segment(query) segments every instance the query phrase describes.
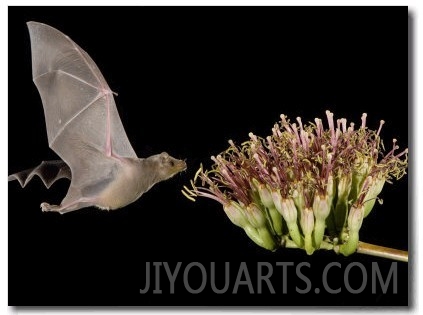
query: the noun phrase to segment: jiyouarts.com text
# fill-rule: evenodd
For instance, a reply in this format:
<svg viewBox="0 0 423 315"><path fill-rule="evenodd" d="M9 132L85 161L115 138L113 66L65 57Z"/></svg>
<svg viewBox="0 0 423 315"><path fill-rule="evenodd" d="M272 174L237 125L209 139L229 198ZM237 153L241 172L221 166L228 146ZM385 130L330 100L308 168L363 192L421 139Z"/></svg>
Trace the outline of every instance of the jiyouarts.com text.
<svg viewBox="0 0 423 315"><path fill-rule="evenodd" d="M380 268L376 261L366 266L359 262L354 262L344 265L338 262L332 262L313 270L313 266L308 262L278 262L274 263L264 262L249 263L245 262L210 262L206 263L194 262L185 263L179 262L146 262L142 277L140 294L176 294L184 291L190 294L200 294L206 291L211 291L215 294L236 294L240 292L246 292L250 294L286 294L290 293L303 294L317 294L321 293L334 294L339 294L346 291L351 294L359 294L365 291L373 294L388 293L397 294L398 278L398 267L396 262L392 262L389 269Z"/></svg>

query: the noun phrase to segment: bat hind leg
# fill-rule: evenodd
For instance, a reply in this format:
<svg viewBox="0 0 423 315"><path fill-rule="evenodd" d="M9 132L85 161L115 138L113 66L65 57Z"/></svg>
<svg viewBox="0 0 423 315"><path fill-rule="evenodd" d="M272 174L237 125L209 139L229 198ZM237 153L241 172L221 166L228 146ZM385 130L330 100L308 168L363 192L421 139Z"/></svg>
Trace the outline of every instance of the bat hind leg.
<svg viewBox="0 0 423 315"><path fill-rule="evenodd" d="M85 198L81 198L79 199L74 201L70 203L63 203L60 205L52 205L45 202L41 203L41 205L40 206L43 212L57 212L61 214L62 214L80 209L86 207L95 206L95 204L92 199Z"/></svg>
<svg viewBox="0 0 423 315"><path fill-rule="evenodd" d="M41 203L41 205L40 206L43 212L57 212L61 214L67 213L73 211L83 208L93 206L95 206L94 200L90 198L85 198L83 197L81 198L69 203L64 202L63 201L61 205L52 205L45 202Z"/></svg>
<svg viewBox="0 0 423 315"><path fill-rule="evenodd" d="M52 205L43 201L40 206L43 212L57 212L62 214L81 209L82 208L94 206L96 205L96 200L92 197L82 195L80 189L76 188L71 184L67 193L64 199L62 200L60 205Z"/></svg>

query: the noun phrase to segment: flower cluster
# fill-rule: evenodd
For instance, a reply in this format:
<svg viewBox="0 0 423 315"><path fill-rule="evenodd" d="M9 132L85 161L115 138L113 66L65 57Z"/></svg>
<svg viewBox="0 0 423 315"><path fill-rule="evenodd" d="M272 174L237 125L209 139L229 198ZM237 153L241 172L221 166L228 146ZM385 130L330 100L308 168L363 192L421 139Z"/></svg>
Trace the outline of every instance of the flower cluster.
<svg viewBox="0 0 423 315"><path fill-rule="evenodd" d="M192 188L184 187L183 194L193 201L197 197L206 197L220 202L229 219L236 225L244 229L248 236L257 244L271 251L284 246L303 248L309 254L320 248L330 245L346 256L354 252L358 244L359 232L363 219L370 213L385 183L394 178L399 179L406 173L408 149L397 154L398 147L394 138L392 150L383 155L384 148L379 134L385 121L381 121L377 132L366 128L366 113L361 116L361 125L356 128L353 122L348 125L345 118L334 121L332 112L326 111L328 128L324 128L322 120L316 118L313 123L303 124L299 116L293 124L282 114L280 122L274 125L271 135L266 138L262 138L250 133L249 140L238 146L230 140L230 147L224 152L212 158L214 164L210 170L199 169L191 183Z"/></svg>

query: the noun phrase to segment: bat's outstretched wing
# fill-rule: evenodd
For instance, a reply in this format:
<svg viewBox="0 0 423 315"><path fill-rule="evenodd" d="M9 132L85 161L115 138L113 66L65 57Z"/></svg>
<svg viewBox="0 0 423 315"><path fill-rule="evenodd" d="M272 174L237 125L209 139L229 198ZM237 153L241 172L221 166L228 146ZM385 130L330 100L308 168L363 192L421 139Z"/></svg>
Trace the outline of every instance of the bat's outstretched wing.
<svg viewBox="0 0 423 315"><path fill-rule="evenodd" d="M137 157L127 137L117 111L112 92L100 71L89 55L67 36L54 28L44 24L35 22L27 22L31 40L33 79L40 93L44 109L49 145L73 170L83 157L78 153L82 147L89 147L105 154L106 156Z"/></svg>

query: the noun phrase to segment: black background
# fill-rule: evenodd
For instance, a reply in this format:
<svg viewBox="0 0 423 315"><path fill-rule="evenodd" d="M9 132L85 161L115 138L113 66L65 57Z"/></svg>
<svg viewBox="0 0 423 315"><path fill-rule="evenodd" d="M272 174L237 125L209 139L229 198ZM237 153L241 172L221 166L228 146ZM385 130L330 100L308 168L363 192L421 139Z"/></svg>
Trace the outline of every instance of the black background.
<svg viewBox="0 0 423 315"><path fill-rule="evenodd" d="M61 30L87 51L100 68L111 88L118 93L117 106L130 141L140 158L165 151L176 157L187 159L188 168L186 172L158 185L136 202L118 211L108 212L90 208L63 215L40 212L40 202L61 203L69 183L63 179L47 191L39 180L34 180L22 191L17 182L9 183L9 304L16 305L408 305L408 264L398 263L398 293L372 294L370 283L362 294L353 295L344 288L337 296L325 293L301 295L295 292L295 285L303 289L306 285L290 272L287 294L280 294L281 274L275 271L274 282L277 294L248 294L248 290L240 288L240 294L212 294L209 284L201 295L191 295L182 287L182 272L177 281L176 293L170 296L168 282L162 279L163 294L139 294L139 289L144 287L146 262L165 261L174 266L177 261L203 263L209 273L211 262L231 261L231 281L235 280L240 261L248 261L253 280L257 261L309 262L312 267L303 271L313 282L313 287L322 287L320 278L323 268L331 261L341 262L343 269L351 262L362 262L370 276L372 262L377 262L384 276L391 266L391 261L356 254L346 258L330 252L317 252L311 257L298 250L282 250L272 253L258 247L241 230L230 223L218 203L202 199L193 203L182 196L179 189L192 178L201 162L210 166L210 156L226 149L228 138L240 143L246 139L250 131L265 137L282 112L292 119L300 115L305 122L324 115L326 109L359 124L362 111L368 113L368 125L376 129L381 118L386 121L382 135L388 149L394 136L403 149L408 143L407 8L291 8L148 7L102 8L80 7L44 8L9 7L9 173L15 172L56 157L48 147L41 101L31 77L31 52L26 22L32 20L46 23ZM382 194L385 204L376 206L365 220L360 234L362 241L408 250L408 178L404 177L394 185L386 185ZM342 273L334 271L331 281L332 288L342 286ZM354 289L361 284L360 273L350 279ZM196 270L192 270L192 286L195 287Z"/></svg>

